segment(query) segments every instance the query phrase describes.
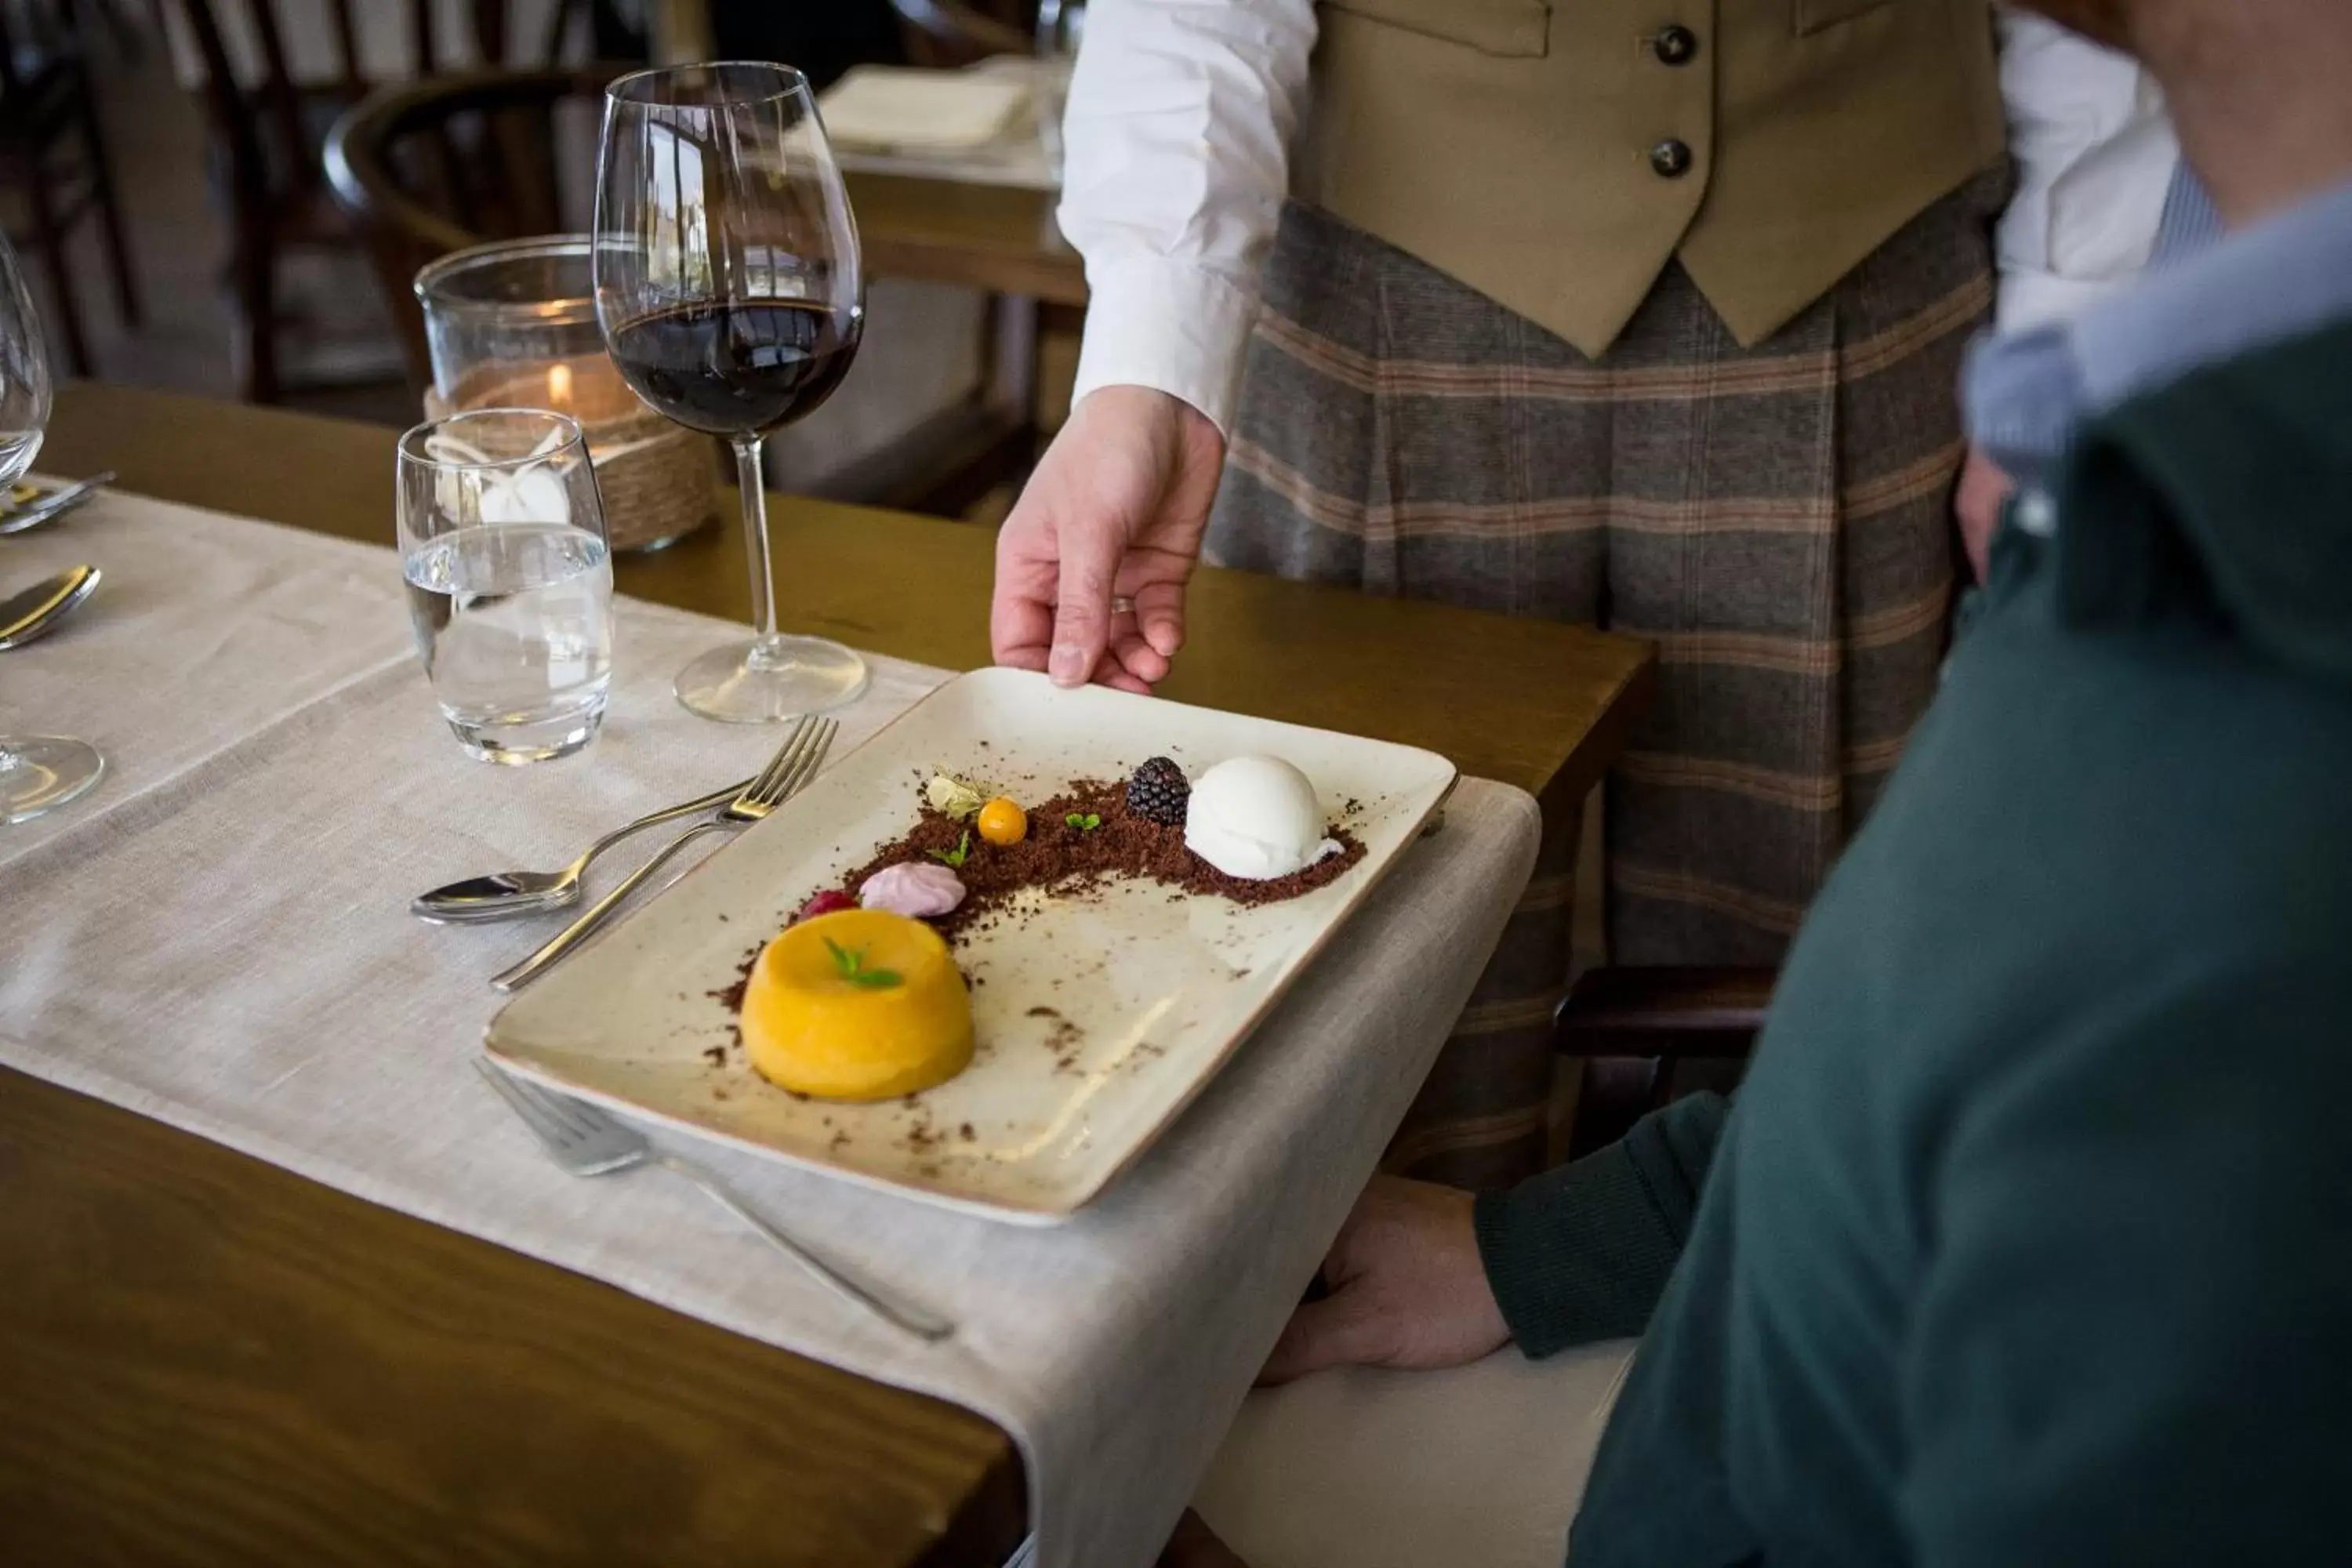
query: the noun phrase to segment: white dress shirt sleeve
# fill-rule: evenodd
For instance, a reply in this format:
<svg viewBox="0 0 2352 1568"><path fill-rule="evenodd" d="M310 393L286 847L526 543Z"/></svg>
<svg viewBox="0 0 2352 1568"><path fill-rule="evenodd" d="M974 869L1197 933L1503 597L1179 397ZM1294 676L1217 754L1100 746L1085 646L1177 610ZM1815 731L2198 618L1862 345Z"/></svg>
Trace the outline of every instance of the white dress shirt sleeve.
<svg viewBox="0 0 2352 1568"><path fill-rule="evenodd" d="M1263 268L1287 188L1287 147L1303 103L1316 26L1312 0L1097 0L1091 5L1064 119L1065 179L1059 218L1065 234L1085 259L1091 297L1074 396L1113 384L1151 386L1183 399L1229 432Z"/></svg>
<svg viewBox="0 0 2352 1568"><path fill-rule="evenodd" d="M2136 62L2039 16L2003 11L2001 76L2019 184L1999 228L2000 325L2013 331L2067 319L2137 278L2149 261L2180 153L2159 89Z"/></svg>

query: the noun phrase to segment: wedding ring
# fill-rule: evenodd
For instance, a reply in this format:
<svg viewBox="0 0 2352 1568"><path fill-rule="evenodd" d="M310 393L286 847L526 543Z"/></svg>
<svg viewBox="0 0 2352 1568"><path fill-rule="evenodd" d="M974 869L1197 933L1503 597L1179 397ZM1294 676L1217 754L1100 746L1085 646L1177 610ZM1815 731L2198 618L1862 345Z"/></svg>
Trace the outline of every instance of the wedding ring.
<svg viewBox="0 0 2352 1568"><path fill-rule="evenodd" d="M1112 597L1111 609L1114 616L1135 614L1136 603L1132 597L1120 595Z"/></svg>

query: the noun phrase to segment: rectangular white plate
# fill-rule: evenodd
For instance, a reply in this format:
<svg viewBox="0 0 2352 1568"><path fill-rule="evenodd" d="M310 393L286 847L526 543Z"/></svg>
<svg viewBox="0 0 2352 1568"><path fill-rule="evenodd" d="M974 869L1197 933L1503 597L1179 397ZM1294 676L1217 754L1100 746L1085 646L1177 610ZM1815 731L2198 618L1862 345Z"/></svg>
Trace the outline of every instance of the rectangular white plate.
<svg viewBox="0 0 2352 1568"><path fill-rule="evenodd" d="M1426 751L1093 689L1065 692L1029 673L987 669L951 680L821 775L809 788L508 1005L489 1026L488 1049L508 1067L570 1091L793 1162L1003 1218L1049 1224L1069 1216L1150 1145L1223 1062L1436 812L1457 776L1450 762ZM857 1106L797 1099L760 1080L733 1048L735 1022L717 995L796 907L912 826L921 781L940 765L1034 803L1073 779L1120 777L1151 754L1171 754L1192 775L1227 756L1257 752L1286 757L1314 780L1326 810L1365 841L1369 854L1336 881L1294 900L1250 909L1150 883L1122 883L1082 900L1040 899L1019 917L966 936L958 958L973 982L977 1059L961 1077L913 1099Z"/></svg>

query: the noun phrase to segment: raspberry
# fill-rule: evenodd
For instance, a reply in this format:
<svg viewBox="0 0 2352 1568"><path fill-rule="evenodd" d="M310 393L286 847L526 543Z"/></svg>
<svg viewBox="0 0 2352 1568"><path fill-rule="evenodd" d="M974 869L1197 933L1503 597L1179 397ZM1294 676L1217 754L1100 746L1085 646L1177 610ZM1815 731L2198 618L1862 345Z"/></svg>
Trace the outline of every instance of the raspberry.
<svg viewBox="0 0 2352 1568"><path fill-rule="evenodd" d="M833 889L815 894L803 905L794 916L793 924L827 914L859 908L857 900L846 893Z"/></svg>
<svg viewBox="0 0 2352 1568"><path fill-rule="evenodd" d="M1132 774L1126 791L1129 814L1171 827L1181 827L1185 824L1191 784L1180 766L1170 758L1160 756L1148 760Z"/></svg>

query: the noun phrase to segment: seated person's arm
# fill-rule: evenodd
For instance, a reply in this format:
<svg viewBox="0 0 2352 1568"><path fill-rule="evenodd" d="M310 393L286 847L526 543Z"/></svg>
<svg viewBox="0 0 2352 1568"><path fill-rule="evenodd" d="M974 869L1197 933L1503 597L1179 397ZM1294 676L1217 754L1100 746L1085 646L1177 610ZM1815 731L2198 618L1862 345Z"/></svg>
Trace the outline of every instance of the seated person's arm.
<svg viewBox="0 0 2352 1568"><path fill-rule="evenodd" d="M2352 1092L2343 997L2320 994L2323 964L2305 964L2303 979L2259 979L2226 999L2158 997L2054 1069L1985 1100L1961 1121L1934 1177L1922 1237L1933 1249L1900 1390L1909 1437L1901 1494L1913 1561L1923 1568L2037 1568L2344 1562L2352 1547L2345 1521L2345 1486L2352 1478L2352 1177L2344 1118Z"/></svg>
<svg viewBox="0 0 2352 1568"><path fill-rule="evenodd" d="M1622 1142L1505 1194L1484 1196L1430 1184L1377 1176L1358 1201L1323 1267L1329 1295L1298 1308L1267 1363L1263 1380L1278 1384L1334 1364L1364 1364L1427 1369L1473 1363L1516 1338L1528 1354L1539 1357L1580 1342L1640 1334L1687 1237L1698 1192L1724 1124L1725 1101L1701 1095L1645 1118Z"/></svg>
<svg viewBox="0 0 2352 1568"><path fill-rule="evenodd" d="M1507 1192L1483 1195L1475 1205L1475 1232L1486 1271L1511 1334L1527 1354L1537 1358L1591 1342L1641 1335L1688 1237L1700 1191L1722 1132L1728 1106L1719 1096L1703 1095L1683 1100L1639 1121L1621 1142Z"/></svg>

